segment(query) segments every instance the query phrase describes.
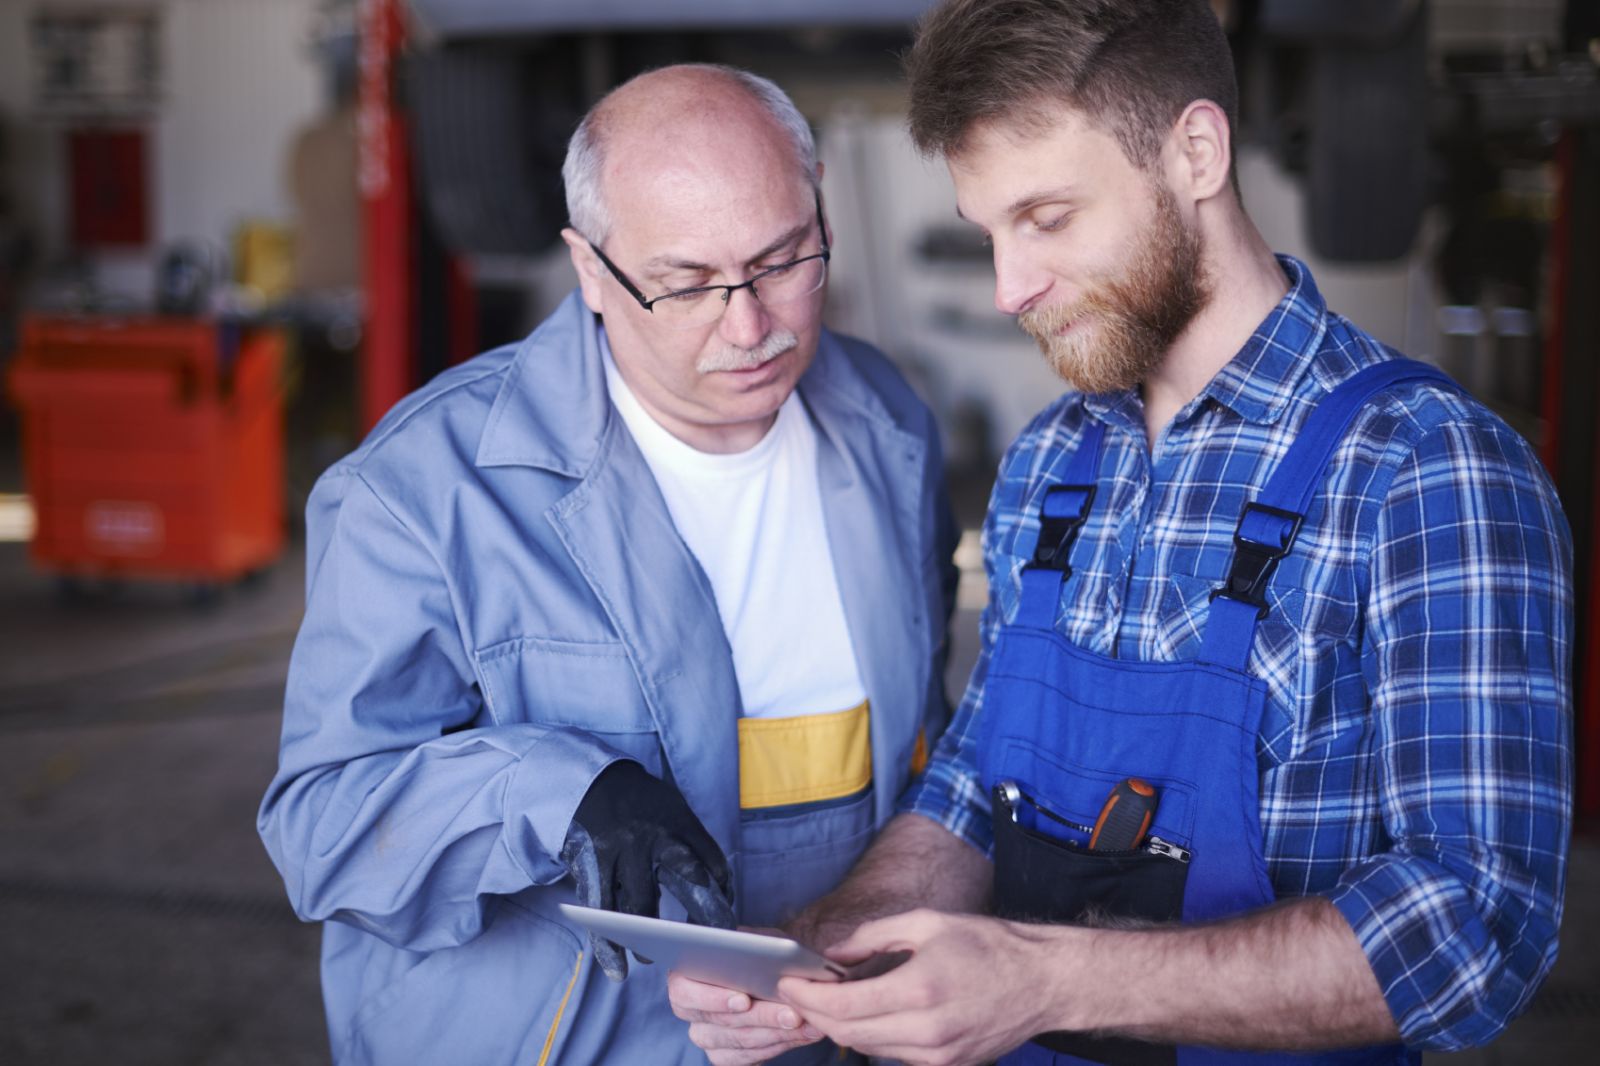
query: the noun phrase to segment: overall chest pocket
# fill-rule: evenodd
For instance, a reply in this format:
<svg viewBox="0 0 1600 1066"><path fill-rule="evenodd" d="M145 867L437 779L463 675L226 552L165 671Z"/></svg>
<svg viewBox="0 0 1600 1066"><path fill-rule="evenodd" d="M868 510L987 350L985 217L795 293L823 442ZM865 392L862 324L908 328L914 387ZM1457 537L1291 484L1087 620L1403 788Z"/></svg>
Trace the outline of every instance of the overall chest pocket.
<svg viewBox="0 0 1600 1066"><path fill-rule="evenodd" d="M660 774L662 765L656 725L626 650L620 643L567 641L547 638L519 637L480 649L475 656L487 707L496 724L533 724L568 728L602 736L612 746L639 760L652 773Z"/></svg>
<svg viewBox="0 0 1600 1066"><path fill-rule="evenodd" d="M992 794L995 855L994 911L999 917L1028 922L1061 922L1116 927L1171 922L1180 919L1190 863L1186 849L1171 846L1155 851L1155 842L1115 853L1092 851L1061 836L1039 830L1040 819L1029 816L1046 810L1020 791L1012 781L998 783ZM1171 1046L1077 1032L1048 1032L1035 1035L1032 1042L1051 1051L1110 1066L1177 1066L1176 1050Z"/></svg>

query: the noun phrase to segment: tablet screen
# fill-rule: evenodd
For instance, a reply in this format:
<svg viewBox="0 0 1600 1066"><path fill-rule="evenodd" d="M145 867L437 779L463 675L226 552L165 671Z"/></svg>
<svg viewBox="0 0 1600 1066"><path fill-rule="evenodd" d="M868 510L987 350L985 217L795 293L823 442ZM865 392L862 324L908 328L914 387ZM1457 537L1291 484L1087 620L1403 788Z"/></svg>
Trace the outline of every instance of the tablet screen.
<svg viewBox="0 0 1600 1066"><path fill-rule="evenodd" d="M627 948L661 966L699 980L743 991L760 998L775 999L778 978L787 975L823 981L838 981L846 978L846 970L796 941L786 937L698 926L682 922L631 915L562 903L560 907L563 916L586 929Z"/></svg>

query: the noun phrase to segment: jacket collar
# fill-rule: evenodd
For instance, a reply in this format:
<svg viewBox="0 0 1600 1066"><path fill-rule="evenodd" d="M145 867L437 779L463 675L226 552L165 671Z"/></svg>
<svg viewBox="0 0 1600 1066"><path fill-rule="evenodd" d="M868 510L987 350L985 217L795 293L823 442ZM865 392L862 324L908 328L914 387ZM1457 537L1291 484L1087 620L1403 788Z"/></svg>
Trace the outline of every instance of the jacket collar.
<svg viewBox="0 0 1600 1066"><path fill-rule="evenodd" d="M534 466L570 477L585 478L601 454L604 432L614 415L610 403L601 360L598 321L576 290L523 342L515 353L489 413L475 459L478 466ZM821 423L827 425L832 416L864 418L890 427L894 421L875 392L843 353L837 338L824 328L813 363L800 380L798 391Z"/></svg>
<svg viewBox="0 0 1600 1066"><path fill-rule="evenodd" d="M479 466L534 466L576 479L544 514L604 610L637 669L671 772L688 802L731 857L737 851L738 791L735 717L741 695L710 583L677 532L643 458L608 400L595 317L575 295L517 349L495 400L476 455ZM918 543L919 516L927 463L924 442L897 424L874 388L834 336L823 330L813 363L798 388L819 429L818 483L844 611L873 708L871 729L875 780L900 783L923 711L931 619L925 609L884 611L884 604L923 604L921 597L900 590L919 589L926 548ZM874 789L875 810L881 822L891 814L897 786Z"/></svg>

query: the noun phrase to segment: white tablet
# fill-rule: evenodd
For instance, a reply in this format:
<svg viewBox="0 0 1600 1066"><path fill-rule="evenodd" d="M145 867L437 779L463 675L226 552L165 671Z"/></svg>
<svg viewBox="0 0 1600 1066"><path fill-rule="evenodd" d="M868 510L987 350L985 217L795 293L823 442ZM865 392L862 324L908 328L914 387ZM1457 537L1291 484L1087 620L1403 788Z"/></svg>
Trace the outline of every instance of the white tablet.
<svg viewBox="0 0 1600 1066"><path fill-rule="evenodd" d="M778 977L789 975L830 982L847 979L846 970L791 938L699 926L681 922L620 913L563 903L559 905L562 914L577 924L631 950L665 968L702 981L740 990L764 999L775 999Z"/></svg>

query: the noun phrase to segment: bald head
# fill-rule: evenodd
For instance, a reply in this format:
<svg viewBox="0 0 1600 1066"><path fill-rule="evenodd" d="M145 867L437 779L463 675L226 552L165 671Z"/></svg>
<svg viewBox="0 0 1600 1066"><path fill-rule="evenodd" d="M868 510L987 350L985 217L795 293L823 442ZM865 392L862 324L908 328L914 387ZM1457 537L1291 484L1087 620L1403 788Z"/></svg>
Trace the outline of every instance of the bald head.
<svg viewBox="0 0 1600 1066"><path fill-rule="evenodd" d="M668 67L642 74L612 91L592 108L571 138L563 171L571 227L593 242L604 242L615 222L608 205L608 194L623 182L644 183L667 192L674 183L693 183L746 160L787 156L793 163L782 171L813 187L817 182L815 150L810 128L784 92L767 79L731 67L695 64Z"/></svg>

